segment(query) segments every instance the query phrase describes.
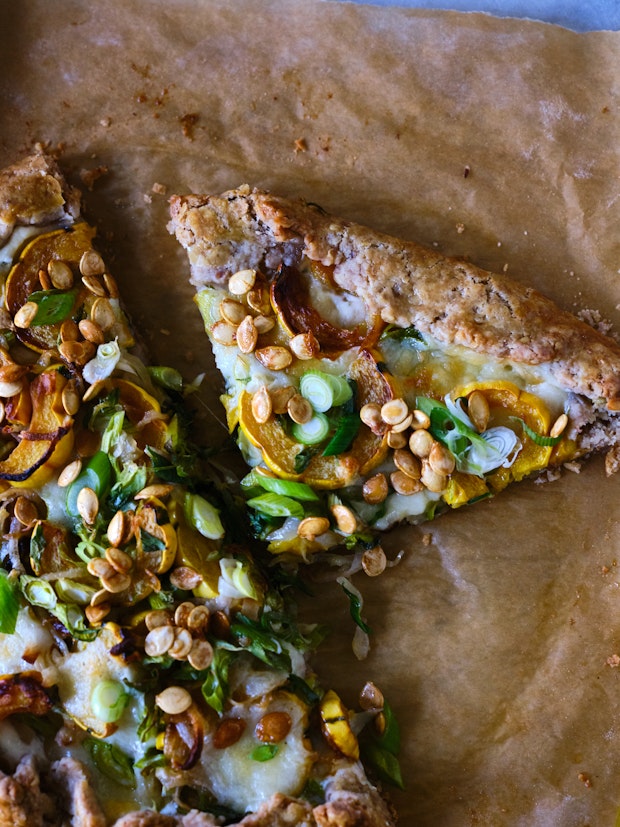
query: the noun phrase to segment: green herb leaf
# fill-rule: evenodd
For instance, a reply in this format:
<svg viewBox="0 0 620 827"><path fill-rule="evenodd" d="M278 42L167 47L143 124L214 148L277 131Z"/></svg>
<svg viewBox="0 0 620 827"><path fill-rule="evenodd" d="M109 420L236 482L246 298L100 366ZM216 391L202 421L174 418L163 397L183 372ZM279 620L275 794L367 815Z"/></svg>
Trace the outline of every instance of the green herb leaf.
<svg viewBox="0 0 620 827"><path fill-rule="evenodd" d="M371 634L371 630L370 628L361 617L362 602L358 594L350 590L347 586L344 578L338 578L338 582L350 601L350 613L353 620L360 629L367 634Z"/></svg>
<svg viewBox="0 0 620 827"><path fill-rule="evenodd" d="M18 592L14 585L12 584L4 570L0 570L0 633L7 634L13 634L15 631L17 618L20 606Z"/></svg>
<svg viewBox="0 0 620 827"><path fill-rule="evenodd" d="M232 652L224 649L219 646L214 649L214 657L209 669L208 673L201 687L202 694L206 702L220 715L223 713L225 703L228 693L228 674L230 665L234 656Z"/></svg>
<svg viewBox="0 0 620 827"><path fill-rule="evenodd" d="M336 431L322 452L322 456L333 456L341 454L349 449L359 430L361 423L359 414L355 413L349 413L342 416L337 422Z"/></svg>
<svg viewBox="0 0 620 827"><path fill-rule="evenodd" d="M388 338L397 341L401 341L412 340L413 342L424 343L424 339L422 335L415 327L411 326L404 328L399 327L390 323L384 330L380 338Z"/></svg>
<svg viewBox="0 0 620 827"><path fill-rule="evenodd" d="M401 789L405 788L399 761L397 757L374 740L370 739L362 744L362 755L365 762L372 766L382 780L395 786Z"/></svg>
<svg viewBox="0 0 620 827"><path fill-rule="evenodd" d="M134 773L133 763L130 757L114 744L93 738L86 738L84 743L96 767L107 777L124 787L134 789L136 785L136 779Z"/></svg>
<svg viewBox="0 0 620 827"><path fill-rule="evenodd" d="M77 293L75 289L67 291L53 289L46 291L36 291L29 296L28 300L38 305L37 312L30 324L32 326L38 326L55 324L63 321L71 315Z"/></svg>
<svg viewBox="0 0 620 827"><path fill-rule="evenodd" d="M271 477L253 470L242 481L243 486L257 485L269 492L286 496L302 501L317 501L319 498L315 491L305 483Z"/></svg>
<svg viewBox="0 0 620 827"><path fill-rule="evenodd" d="M279 750L279 744L271 744L265 743L256 747L250 754L250 758L258 762L265 762L273 759Z"/></svg>

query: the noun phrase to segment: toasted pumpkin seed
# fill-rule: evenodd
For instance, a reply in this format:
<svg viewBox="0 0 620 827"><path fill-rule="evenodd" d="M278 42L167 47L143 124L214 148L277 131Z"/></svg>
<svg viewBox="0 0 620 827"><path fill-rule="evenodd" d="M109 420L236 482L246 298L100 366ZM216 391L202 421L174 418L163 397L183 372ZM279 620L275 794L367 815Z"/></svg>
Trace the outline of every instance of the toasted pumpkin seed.
<svg viewBox="0 0 620 827"><path fill-rule="evenodd" d="M254 317L254 324L259 335L264 334L272 330L275 326L275 318L272 316L268 316L260 314Z"/></svg>
<svg viewBox="0 0 620 827"><path fill-rule="evenodd" d="M312 540L329 530L330 524L329 519L325 517L308 517L301 520L297 528L297 535L305 539Z"/></svg>
<svg viewBox="0 0 620 827"><path fill-rule="evenodd" d="M428 462L423 462L422 471L420 482L429 490L434 493L440 493L445 490L448 481L446 476L434 470Z"/></svg>
<svg viewBox="0 0 620 827"><path fill-rule="evenodd" d="M354 533L357 527L357 519L354 513L349 507L342 504L335 504L330 509L339 531L346 535L350 535Z"/></svg>
<svg viewBox="0 0 620 827"><path fill-rule="evenodd" d="M230 298L224 298L220 304L219 309L222 319L235 327L239 325L247 315L247 310L243 303Z"/></svg>
<svg viewBox="0 0 620 827"><path fill-rule="evenodd" d="M111 610L111 605L107 602L103 602L94 606L92 604L85 608L85 614L89 622L93 626L99 626Z"/></svg>
<svg viewBox="0 0 620 827"><path fill-rule="evenodd" d="M232 346L236 344L236 334L237 328L225 321L221 320L215 322L211 328L211 335L215 342L227 346Z"/></svg>
<svg viewBox="0 0 620 827"><path fill-rule="evenodd" d="M131 586L131 577L125 572L118 571L113 568L113 574L108 577L100 577L101 583L104 589L111 593L116 594L123 592Z"/></svg>
<svg viewBox="0 0 620 827"><path fill-rule="evenodd" d="M385 552L379 544L373 548L365 550L362 556L362 568L367 575L372 577L380 575L385 570L387 563Z"/></svg>
<svg viewBox="0 0 620 827"><path fill-rule="evenodd" d="M150 630L145 639L144 646L145 653L150 657L158 657L166 654L175 641L175 631L173 625L160 625Z"/></svg>
<svg viewBox="0 0 620 827"><path fill-rule="evenodd" d="M185 601L177 606L174 616L174 622L177 627L187 627L189 617L195 607L195 604L189 601Z"/></svg>
<svg viewBox="0 0 620 827"><path fill-rule="evenodd" d="M71 379L66 384L62 391L61 399L64 410L70 416L74 416L79 411L81 399L80 398L75 380Z"/></svg>
<svg viewBox="0 0 620 827"><path fill-rule="evenodd" d="M15 500L14 507L14 515L21 524L26 527L30 527L35 523L39 516L36 503L24 496L20 496Z"/></svg>
<svg viewBox="0 0 620 827"><path fill-rule="evenodd" d="M125 512L119 509L110 521L107 528L107 534L108 542L114 547L119 547L123 542L125 536L126 524L126 517Z"/></svg>
<svg viewBox="0 0 620 827"><path fill-rule="evenodd" d="M289 342L289 346L294 355L301 360L308 360L316 357L320 351L320 344L312 332L298 334L292 337Z"/></svg>
<svg viewBox="0 0 620 827"><path fill-rule="evenodd" d="M391 426L397 425L402 422L409 414L409 409L405 400L401 398L396 398L384 403L381 409L381 417L384 422Z"/></svg>
<svg viewBox="0 0 620 827"><path fill-rule="evenodd" d="M39 268L38 275L39 280L42 290L46 291L52 289L53 285L51 281L50 277L47 271Z"/></svg>
<svg viewBox="0 0 620 827"><path fill-rule="evenodd" d="M252 316L247 314L238 327L236 333L236 339L237 345L240 351L245 354L253 353L258 340L258 333Z"/></svg>
<svg viewBox="0 0 620 827"><path fill-rule="evenodd" d="M82 276L91 276L102 275L105 270L105 265L101 256L95 250L91 249L84 252L81 257L79 264L79 270Z"/></svg>
<svg viewBox="0 0 620 827"><path fill-rule="evenodd" d="M293 358L291 351L284 347L274 345L258 349L254 351L254 355L263 366L271 370L277 371L285 369L291 365Z"/></svg>
<svg viewBox="0 0 620 827"><path fill-rule="evenodd" d="M387 480L384 474L380 472L365 481L362 488L362 494L365 501L370 504L380 504L386 499L389 491Z"/></svg>
<svg viewBox="0 0 620 827"><path fill-rule="evenodd" d="M73 271L67 262L60 260L53 259L48 262L47 270L51 283L55 289L68 290L73 286L74 280Z"/></svg>
<svg viewBox="0 0 620 827"><path fill-rule="evenodd" d="M477 431L481 433L485 431L487 427L490 415L490 410L487 398L482 392L475 390L470 395L467 400L467 412L470 419Z"/></svg>
<svg viewBox="0 0 620 827"><path fill-rule="evenodd" d="M235 295L245 295L253 288L256 280L256 271L252 269L244 269L237 272L230 277L228 284L228 288L229 292Z"/></svg>
<svg viewBox="0 0 620 827"><path fill-rule="evenodd" d="M21 306L15 314L13 320L16 327L23 329L29 328L37 313L38 309L38 305L34 302L27 302Z"/></svg>
<svg viewBox="0 0 620 827"><path fill-rule="evenodd" d="M187 627L195 633L205 633L208 627L211 613L207 606L199 604L200 605L195 605L187 620Z"/></svg>
<svg viewBox="0 0 620 827"><path fill-rule="evenodd" d="M253 395L251 402L251 409L254 417L258 423L263 424L267 422L271 418L272 412L272 402L271 397L265 385L262 385Z"/></svg>
<svg viewBox="0 0 620 827"><path fill-rule="evenodd" d="M363 687L359 695L359 705L362 710L383 709L385 702L383 694L374 683L369 681Z"/></svg>
<svg viewBox="0 0 620 827"><path fill-rule="evenodd" d="M435 442L435 440L428 430L421 429L413 431L409 440L409 447L412 453L416 456L422 458L428 457Z"/></svg>
<svg viewBox="0 0 620 827"><path fill-rule="evenodd" d="M105 336L103 331L99 325L90 319L83 319L78 323L78 328L84 339L97 345L105 343Z"/></svg>
<svg viewBox="0 0 620 827"><path fill-rule="evenodd" d="M170 573L170 581L173 586L180 589L190 591L198 586L202 581L202 576L193 568L186 566L179 566Z"/></svg>
<svg viewBox="0 0 620 827"><path fill-rule="evenodd" d="M409 496L422 490L423 486L419 479L413 478L402 471L398 470L390 474L390 481L392 486L397 493L405 496Z"/></svg>
<svg viewBox="0 0 620 827"><path fill-rule="evenodd" d="M400 471L413 479L419 479L421 474L421 464L419 458L413 455L411 451L404 448L395 450L393 456L394 463Z"/></svg>
<svg viewBox="0 0 620 827"><path fill-rule="evenodd" d="M133 560L131 556L122 550L114 546L111 546L105 550L105 558L115 570L118 573L128 574L132 570L133 566Z"/></svg>
<svg viewBox="0 0 620 827"><path fill-rule="evenodd" d="M294 393L292 397L288 401L286 410L291 419L296 423L301 425L307 423L312 419L314 412L311 403L300 394Z"/></svg>
<svg viewBox="0 0 620 827"><path fill-rule="evenodd" d="M99 326L104 331L110 330L116 322L116 316L112 305L107 297L99 297L94 300L91 308L90 315L91 320Z"/></svg>
<svg viewBox="0 0 620 827"><path fill-rule="evenodd" d="M79 514L85 522L90 525L94 523L99 511L99 501L96 492L91 488L86 486L79 491L77 498L76 505Z"/></svg>
<svg viewBox="0 0 620 827"><path fill-rule="evenodd" d="M550 437L555 438L559 437L565 430L568 424L568 416L563 412L556 420L550 431Z"/></svg>
<svg viewBox="0 0 620 827"><path fill-rule="evenodd" d="M435 442L430 451L428 457L428 461L431 468L438 474L448 476L454 471L456 463L454 455L443 445L439 442Z"/></svg>
<svg viewBox="0 0 620 827"><path fill-rule="evenodd" d="M193 640L191 651L187 656L187 660L192 667L200 671L208 668L211 664L213 660L214 654L213 648L207 640Z"/></svg>
<svg viewBox="0 0 620 827"><path fill-rule="evenodd" d="M161 626L172 626L172 618L169 612L163 608L159 610L154 610L147 613L144 620L147 630L151 631Z"/></svg>
<svg viewBox="0 0 620 827"><path fill-rule="evenodd" d="M79 329L77 323L71 319L67 319L62 322L60 329L60 338L61 342L78 341L80 337Z"/></svg>
<svg viewBox="0 0 620 827"><path fill-rule="evenodd" d="M57 483L60 487L66 487L72 483L80 474L82 467L82 459L77 458L64 467L58 476Z"/></svg>
<svg viewBox="0 0 620 827"><path fill-rule="evenodd" d="M273 412L277 414L283 414L287 412L288 401L294 396L296 392L293 386L287 385L273 388L269 391L271 398Z"/></svg>
<svg viewBox="0 0 620 827"><path fill-rule="evenodd" d="M175 630L175 639L172 645L168 650L169 655L176 660L185 660L191 651L193 643L193 639L191 634L188 629L176 627Z"/></svg>
<svg viewBox="0 0 620 827"><path fill-rule="evenodd" d="M255 287L247 292L246 299L249 307L259 314L263 315L267 315L272 312L270 300L268 291L261 286Z"/></svg>
<svg viewBox="0 0 620 827"><path fill-rule="evenodd" d="M155 698L156 705L165 713L171 715L178 715L188 710L192 704L192 699L190 694L184 687L178 686L169 686L157 695Z"/></svg>

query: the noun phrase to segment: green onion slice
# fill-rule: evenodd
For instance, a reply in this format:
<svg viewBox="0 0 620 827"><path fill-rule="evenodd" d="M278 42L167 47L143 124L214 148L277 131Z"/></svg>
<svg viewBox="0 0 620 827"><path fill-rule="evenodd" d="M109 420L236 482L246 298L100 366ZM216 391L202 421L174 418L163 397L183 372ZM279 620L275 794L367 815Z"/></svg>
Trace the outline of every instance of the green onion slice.
<svg viewBox="0 0 620 827"><path fill-rule="evenodd" d="M187 493L185 499L184 508L186 519L200 534L209 539L221 539L224 535L225 531L220 518L218 510L207 500L200 495Z"/></svg>
<svg viewBox="0 0 620 827"><path fill-rule="evenodd" d="M269 492L286 496L302 501L317 501L319 498L315 491L305 483L280 479L276 477L267 476L254 469L242 481L243 487L249 487L257 485Z"/></svg>
<svg viewBox="0 0 620 827"><path fill-rule="evenodd" d="M559 436L553 437L540 434L535 431L522 419L517 417L512 418L520 422L526 435L536 444L543 447L552 447L559 443L565 434L560 434Z"/></svg>
<svg viewBox="0 0 620 827"><path fill-rule="evenodd" d="M107 679L99 682L95 687L91 696L91 708L93 713L98 719L104 723L113 723L119 720L122 715L128 700L128 694L121 683L112 679Z"/></svg>
<svg viewBox="0 0 620 827"><path fill-rule="evenodd" d="M291 516L302 520L304 516L304 509L300 502L290 497L275 493L269 492L252 498L247 501L248 506L264 514L274 517L284 517Z"/></svg>
<svg viewBox="0 0 620 827"><path fill-rule="evenodd" d="M333 407L341 405L348 401L352 395L352 390L347 380L343 377L326 373L318 370L309 370L300 378L300 394L310 402L315 411L323 413Z"/></svg>
<svg viewBox="0 0 620 827"><path fill-rule="evenodd" d="M273 744L265 743L256 747L250 754L250 759L260 762L264 762L273 759L279 750L279 744Z"/></svg>
<svg viewBox="0 0 620 827"><path fill-rule="evenodd" d="M292 435L296 441L306 445L314 445L319 443L326 439L330 431L329 421L324 413L316 413L308 422L303 424L293 423L292 430Z"/></svg>

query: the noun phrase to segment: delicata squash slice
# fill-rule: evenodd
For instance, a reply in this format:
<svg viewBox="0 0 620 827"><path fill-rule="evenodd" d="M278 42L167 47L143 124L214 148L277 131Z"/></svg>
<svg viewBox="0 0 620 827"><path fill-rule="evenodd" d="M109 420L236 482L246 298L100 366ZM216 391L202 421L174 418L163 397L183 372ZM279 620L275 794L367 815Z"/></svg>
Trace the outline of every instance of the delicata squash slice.
<svg viewBox="0 0 620 827"><path fill-rule="evenodd" d="M597 450L607 452L606 471L615 472L619 460L620 346L533 290L506 278L338 218L315 206L244 187L220 195L172 197L170 229L187 251L197 300L225 386L223 401L229 423L252 470L243 482L258 534L269 541L271 550L306 554L344 543L350 548L374 543L371 529L383 530L401 520L418 522L497 493L512 482L547 471ZM303 482L317 497L291 487Z"/></svg>
<svg viewBox="0 0 620 827"><path fill-rule="evenodd" d="M244 510L223 492L187 434L182 377L171 368L150 367L137 356L114 278L94 245L95 231L79 217L79 198L51 159L38 154L0 173L0 269L3 307L0 324L0 768L15 773L8 783L0 772L0 823L27 823L38 807L59 824L72 811L75 825L194 825L278 823L325 825L347 816L346 824L392 826L394 817L358 759L367 755L382 778L401 784L393 739L386 738L387 704L376 690L358 714L338 704L338 723L325 715L324 692L307 659L325 633L317 624L298 627L288 589L283 595L268 581L268 569L238 538ZM358 399L391 399L391 386L366 352L350 370L359 380ZM336 455L348 482L363 465L376 463L385 453L384 435L358 436L349 465ZM240 411L248 435L271 451L274 465L285 461L263 433L264 423L250 419ZM323 465L316 462L313 471L320 479Z"/></svg>

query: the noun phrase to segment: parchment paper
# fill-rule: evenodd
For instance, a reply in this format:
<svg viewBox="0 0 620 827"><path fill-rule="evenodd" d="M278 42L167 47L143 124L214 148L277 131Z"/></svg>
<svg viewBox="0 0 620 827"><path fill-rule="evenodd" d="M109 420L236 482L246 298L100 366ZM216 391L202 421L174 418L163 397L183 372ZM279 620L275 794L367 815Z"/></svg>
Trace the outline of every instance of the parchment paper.
<svg viewBox="0 0 620 827"><path fill-rule="evenodd" d="M367 7L311 0L221 0L4 2L0 27L0 163L13 162L38 141L61 151L61 161L75 183L86 183L86 210L116 252L115 275L156 362L173 363L189 378L207 370L200 438L220 442L226 437L217 403L218 382L191 296L184 255L166 231L167 193L195 191L215 192L246 182L321 203L326 209L472 260L536 286L568 309L595 308L618 327L620 298L618 220L620 34L578 34L549 25L470 14ZM444 516L432 525L395 531L385 542L391 556L405 548L405 560L378 579L356 578L374 634L372 653L358 664L349 649L353 629L343 597L336 586L326 586L309 608L337 627L321 669L351 704L366 678L379 683L401 720L406 791L393 795L405 826L525 825L612 826L620 800L620 594L617 561L620 545L620 479L606 479L599 459L551 484L521 483L491 501Z"/></svg>

